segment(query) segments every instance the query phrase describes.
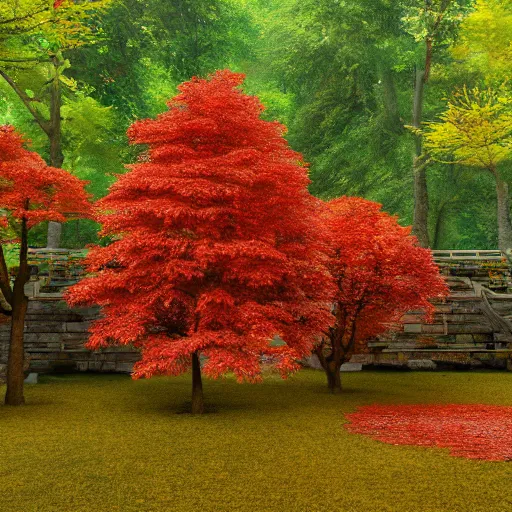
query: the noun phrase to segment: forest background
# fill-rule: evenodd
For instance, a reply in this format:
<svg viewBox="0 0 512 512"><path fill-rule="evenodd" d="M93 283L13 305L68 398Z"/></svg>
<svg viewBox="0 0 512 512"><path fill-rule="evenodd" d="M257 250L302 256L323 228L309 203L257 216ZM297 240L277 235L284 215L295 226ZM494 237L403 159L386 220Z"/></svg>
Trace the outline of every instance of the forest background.
<svg viewBox="0 0 512 512"><path fill-rule="evenodd" d="M495 177L473 158L457 158L457 139L444 145L434 138L426 152L421 130L431 122L440 122L450 103L465 102L475 115L478 133L490 133L483 143L499 149L499 173L506 186L512 179L512 122L493 124L495 120L511 120L512 86L508 81L512 65L512 0L106 0L92 1L1 0L0 11L0 124L13 124L32 141L32 146L49 162L90 181L89 190L99 199L127 164L136 161L138 150L127 145L126 130L136 119L156 116L175 93L177 85L195 75L206 76L217 69L229 68L247 74L246 93L258 95L267 108L263 117L286 124L290 144L310 162L311 192L324 199L353 194L382 203L386 211L397 215L401 224L413 226L423 244L438 249L494 249L498 247ZM90 220L76 220L63 225L62 247L81 247L97 240L97 226ZM31 245L46 245L46 229L43 225L32 233ZM58 149L50 135L59 131ZM484 108L493 110L490 115L478 117Z"/></svg>

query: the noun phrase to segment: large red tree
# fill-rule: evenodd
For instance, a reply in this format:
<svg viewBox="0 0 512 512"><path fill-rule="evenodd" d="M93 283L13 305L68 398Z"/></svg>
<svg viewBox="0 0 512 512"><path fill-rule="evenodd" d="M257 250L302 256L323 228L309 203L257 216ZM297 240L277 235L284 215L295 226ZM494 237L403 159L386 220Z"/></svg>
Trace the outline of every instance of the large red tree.
<svg viewBox="0 0 512 512"><path fill-rule="evenodd" d="M333 308L336 323L330 328L329 333L315 349L326 374L329 388L334 392L341 389L340 366L356 352L362 352L371 338L399 325L401 317L409 310L423 310L427 317L433 313L434 307L429 300L447 295L447 287L432 257L430 250L419 247L416 238L410 235L410 228L400 226L396 218L380 210L382 205L357 197L344 197L327 202L325 221L331 235L331 252L330 269L338 287Z"/></svg>
<svg viewBox="0 0 512 512"><path fill-rule="evenodd" d="M61 169L49 167L39 155L26 149L22 137L10 126L0 126L0 227L14 233L20 244L19 267L12 287L2 246L0 244L0 290L5 300L1 301L0 312L11 317L11 330L7 370L7 389L5 399L6 405L19 405L24 403L23 387L24 373L24 322L28 301L23 289L29 279L30 273L27 261L28 233L31 228L44 221L64 222L68 217L86 216L91 213L90 204L82 181Z"/></svg>
<svg viewBox="0 0 512 512"><path fill-rule="evenodd" d="M309 354L316 337L331 321L328 303L331 282L319 252L318 203L307 191L309 180L301 155L291 150L283 137L284 126L260 119L263 108L257 98L241 93L243 75L221 70L208 79L195 78L179 87L180 93L168 103L169 109L155 120L137 121L128 131L131 142L150 146L144 157L112 186L109 195L99 202L104 234L114 238L112 245L90 251L87 262L93 275L70 289L69 299L72 304L94 303L102 306L103 318L93 324L88 347L95 349L114 343L140 346L143 359L134 367L135 379L160 374L175 375L193 369L192 413L203 413L200 354L203 360L202 371L213 378L232 371L239 380L257 381L260 377L262 356L270 356L284 375L296 367L295 361ZM274 336L279 335L285 344L271 343Z"/></svg>

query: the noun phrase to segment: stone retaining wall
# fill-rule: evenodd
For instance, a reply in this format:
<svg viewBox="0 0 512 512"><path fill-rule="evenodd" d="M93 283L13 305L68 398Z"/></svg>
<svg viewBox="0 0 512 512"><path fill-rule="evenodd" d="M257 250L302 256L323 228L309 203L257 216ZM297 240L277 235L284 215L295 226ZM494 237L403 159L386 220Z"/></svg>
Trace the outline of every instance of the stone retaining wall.
<svg viewBox="0 0 512 512"><path fill-rule="evenodd" d="M482 297L475 295L473 280L449 276L447 280L452 293L446 302L437 304L433 324L422 323L421 312L412 312L405 316L403 329L399 332L382 336L369 344L370 353L353 356L351 362L365 365L403 367L414 369L432 369L436 367L471 367L512 368L512 337L510 332L503 332L485 307ZM99 308L70 308L60 298L44 297L32 297L29 302L25 330L25 348L31 372L75 371L130 372L140 353L131 347L112 347L95 351L85 349L90 322L99 316ZM0 375L7 360L10 323L2 323L0 327ZM491 297L492 308L506 318L512 318L512 295L507 297Z"/></svg>
<svg viewBox="0 0 512 512"><path fill-rule="evenodd" d="M31 372L72 371L85 371L90 370L108 372L130 372L134 363L139 359L139 353L131 347L116 347L94 351L87 350L84 345L88 337L88 329L91 320L99 317L99 308L69 308L63 300L46 299L30 299L28 308L25 327L25 349ZM0 366L6 364L8 353L8 344L10 332L10 323L0 324Z"/></svg>

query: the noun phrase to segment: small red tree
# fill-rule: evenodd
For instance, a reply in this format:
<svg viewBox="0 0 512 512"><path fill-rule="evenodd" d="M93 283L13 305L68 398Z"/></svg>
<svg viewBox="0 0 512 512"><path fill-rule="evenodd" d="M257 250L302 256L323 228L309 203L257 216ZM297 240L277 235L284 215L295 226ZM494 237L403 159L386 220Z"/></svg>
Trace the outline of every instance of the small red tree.
<svg viewBox="0 0 512 512"><path fill-rule="evenodd" d="M28 233L30 229L41 222L51 220L63 223L68 217L85 216L90 214L90 206L83 182L62 169L48 167L39 155L24 148L22 137L9 126L0 126L0 226L15 232L20 244L19 266L12 288L10 281L3 249L0 245L0 289L5 301L1 301L0 312L11 317L11 330L7 370L7 389L5 399L6 405L19 405L24 403L23 387L24 373L24 322L28 301L23 289L31 274L27 263Z"/></svg>
<svg viewBox="0 0 512 512"><path fill-rule="evenodd" d="M363 352L369 339L399 324L402 316L409 310L422 309L427 317L433 313L434 307L428 299L445 296L448 289L432 257L430 250L419 247L416 238L410 235L410 229L398 225L396 218L382 211L379 204L358 197L343 197L327 203L325 218L331 234L331 252L330 270L337 283L337 292L334 306L335 324L329 331L329 335L316 347L316 352L327 375L329 388L334 392L341 389L340 366L356 352Z"/></svg>
<svg viewBox="0 0 512 512"><path fill-rule="evenodd" d="M239 88L243 81L243 75L221 70L207 80L195 78L179 87L180 94L169 102L169 111L152 120L138 121L128 131L131 142L150 146L147 154L111 187L109 195L99 202L104 233L115 238L110 246L92 249L88 257L89 270L97 274L77 284L68 292L71 304L95 303L102 306L104 318L93 324L88 347L95 349L111 344L132 344L141 348L142 359L134 368L134 379L159 374L176 375L193 368L192 413L203 413L200 353L204 356L203 372L213 378L232 371L239 380L257 381L260 377L262 355L273 357L283 375L297 367L295 361L312 351L315 338L332 320L328 305L331 278L322 263L316 242L318 235L317 201L306 191L309 180L301 156L290 149L283 137L284 126L259 119L263 108L257 98L244 95ZM271 340L277 333L286 343L272 347Z"/></svg>

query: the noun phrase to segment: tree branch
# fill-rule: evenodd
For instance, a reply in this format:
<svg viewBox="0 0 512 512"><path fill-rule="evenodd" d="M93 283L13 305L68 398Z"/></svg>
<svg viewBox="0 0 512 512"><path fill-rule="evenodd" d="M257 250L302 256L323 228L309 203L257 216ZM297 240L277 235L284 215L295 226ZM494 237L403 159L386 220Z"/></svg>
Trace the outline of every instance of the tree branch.
<svg viewBox="0 0 512 512"><path fill-rule="evenodd" d="M324 343L325 342L322 342L314 348L315 352L320 362L320 363L324 370L328 370L328 364L325 357L323 353Z"/></svg>
<svg viewBox="0 0 512 512"><path fill-rule="evenodd" d="M13 79L2 70L0 70L0 74L16 93L21 100L32 115L35 120L48 137L49 137L51 129L50 123L38 112L34 108L31 104L31 98L23 91L19 87Z"/></svg>
<svg viewBox="0 0 512 512"><path fill-rule="evenodd" d="M41 9L37 11L30 12L23 16L7 19L0 20L0 25L8 24L12 23L16 23L29 19L33 18L39 14L43 13L44 12L49 11L49 8L50 7L46 6Z"/></svg>
<svg viewBox="0 0 512 512"><path fill-rule="evenodd" d="M43 62L44 60L35 57L27 58L8 58L0 57L0 62L16 63L31 62Z"/></svg>

